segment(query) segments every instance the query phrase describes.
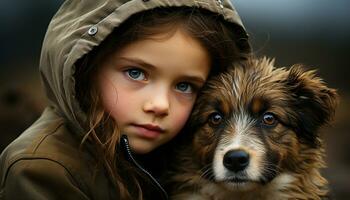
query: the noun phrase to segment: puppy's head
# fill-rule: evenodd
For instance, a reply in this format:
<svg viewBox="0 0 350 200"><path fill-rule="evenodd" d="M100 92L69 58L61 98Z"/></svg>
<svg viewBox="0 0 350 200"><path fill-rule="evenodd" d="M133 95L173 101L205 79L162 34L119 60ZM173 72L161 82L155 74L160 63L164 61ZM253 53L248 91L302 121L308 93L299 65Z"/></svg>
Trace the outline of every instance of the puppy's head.
<svg viewBox="0 0 350 200"><path fill-rule="evenodd" d="M316 76L314 71L306 71L300 66L294 66L289 69L273 68L274 61L263 58L249 60L243 63L237 64L229 71L209 81L199 97L190 120L190 125L195 133L193 143L197 161L204 168L207 177L232 189L247 189L259 185L263 185L271 181L279 174L286 172L306 173L304 170L322 162L320 140L318 133L319 128L330 121L334 113L337 102L336 90L328 88L322 80ZM210 170L206 170L209 166Z"/></svg>

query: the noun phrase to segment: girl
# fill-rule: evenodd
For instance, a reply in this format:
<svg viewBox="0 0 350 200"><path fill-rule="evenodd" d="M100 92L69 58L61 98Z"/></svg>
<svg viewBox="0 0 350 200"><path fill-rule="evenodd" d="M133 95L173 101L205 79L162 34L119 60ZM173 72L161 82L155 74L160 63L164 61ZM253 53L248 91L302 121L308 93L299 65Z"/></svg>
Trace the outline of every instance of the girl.
<svg viewBox="0 0 350 200"><path fill-rule="evenodd" d="M157 0L96 0L92 1L66 1L50 23L43 45L40 68L43 83L50 103L39 119L17 139L5 149L1 156L0 165L1 188L0 199L166 199L167 195L157 181L166 167L167 152L176 144L173 139L180 133L187 120L199 91L209 76L219 73L232 63L249 56L250 49L244 29L238 14L228 1L214 0L179 0L175 1Z"/></svg>

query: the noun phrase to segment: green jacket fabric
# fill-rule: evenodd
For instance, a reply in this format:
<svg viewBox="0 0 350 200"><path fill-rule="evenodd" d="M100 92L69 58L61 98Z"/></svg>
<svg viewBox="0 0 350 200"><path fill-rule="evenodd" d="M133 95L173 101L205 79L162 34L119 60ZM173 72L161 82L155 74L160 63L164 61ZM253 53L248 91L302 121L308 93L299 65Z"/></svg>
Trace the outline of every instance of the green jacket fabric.
<svg viewBox="0 0 350 200"><path fill-rule="evenodd" d="M53 18L49 26L43 43L40 64L40 71L42 80L49 102L41 117L2 152L0 159L0 199L100 199L115 199L115 193L107 175L104 171L96 171L93 164L95 160L90 152L79 147L82 136L86 131L81 127L87 116L81 110L75 96L75 81L73 77L76 61L101 43L112 31L133 14L157 7L176 7L180 6L199 7L221 15L228 21L238 25L242 28L243 37L247 38L240 18L231 3L227 0L105 0L87 0L83 1L73 0L67 0L61 7Z"/></svg>

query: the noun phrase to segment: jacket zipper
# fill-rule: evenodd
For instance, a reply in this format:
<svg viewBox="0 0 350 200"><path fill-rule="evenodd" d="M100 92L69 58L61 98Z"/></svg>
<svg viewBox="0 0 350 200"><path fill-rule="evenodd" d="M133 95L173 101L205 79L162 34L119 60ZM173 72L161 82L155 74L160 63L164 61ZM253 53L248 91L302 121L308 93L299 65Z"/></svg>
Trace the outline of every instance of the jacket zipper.
<svg viewBox="0 0 350 200"><path fill-rule="evenodd" d="M141 172L145 174L153 183L161 195L162 197L162 199L167 200L168 198L168 197L167 193L156 179L136 161L132 155L129 144L128 139L126 135L122 135L121 138L121 143L124 148L124 149L129 160L134 166L141 170Z"/></svg>

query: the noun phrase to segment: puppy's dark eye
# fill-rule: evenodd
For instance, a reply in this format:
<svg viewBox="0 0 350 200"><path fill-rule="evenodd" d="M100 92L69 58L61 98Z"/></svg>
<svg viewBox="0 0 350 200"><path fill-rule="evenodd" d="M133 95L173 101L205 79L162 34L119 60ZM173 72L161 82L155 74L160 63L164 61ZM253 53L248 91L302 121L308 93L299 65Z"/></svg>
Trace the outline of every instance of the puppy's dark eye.
<svg viewBox="0 0 350 200"><path fill-rule="evenodd" d="M277 124L277 120L273 113L268 112L264 114L262 119L262 123L265 125L269 126L273 126Z"/></svg>
<svg viewBox="0 0 350 200"><path fill-rule="evenodd" d="M220 124L223 118L221 114L219 112L216 112L212 113L209 117L209 123L214 126L216 126Z"/></svg>

